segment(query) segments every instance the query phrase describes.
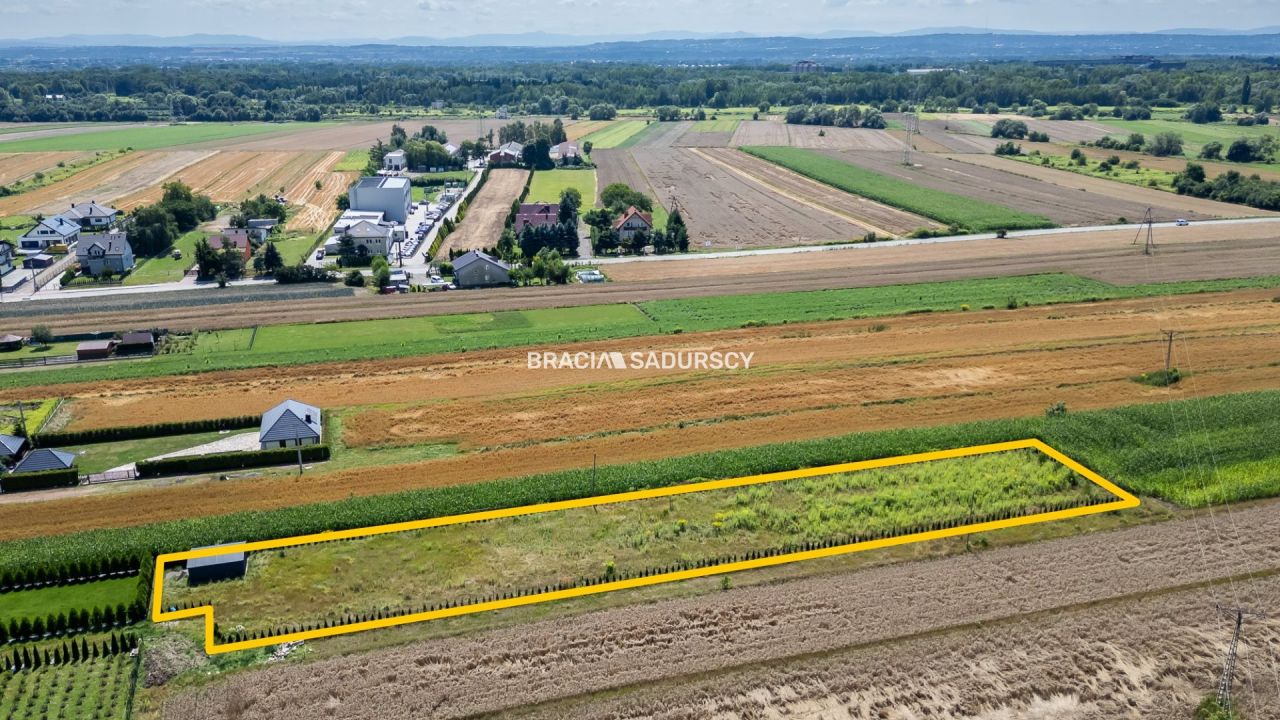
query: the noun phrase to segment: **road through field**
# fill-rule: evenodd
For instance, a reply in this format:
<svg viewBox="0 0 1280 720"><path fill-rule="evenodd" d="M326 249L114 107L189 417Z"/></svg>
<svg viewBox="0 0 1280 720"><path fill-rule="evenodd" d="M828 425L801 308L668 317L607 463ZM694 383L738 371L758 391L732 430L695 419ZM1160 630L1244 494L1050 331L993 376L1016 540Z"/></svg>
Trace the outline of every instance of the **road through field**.
<svg viewBox="0 0 1280 720"><path fill-rule="evenodd" d="M264 720L325 715L327 708L349 718L382 718L409 708L431 708L432 717L608 718L733 719L780 717L984 718L1187 718L1203 696L1212 692L1231 625L1212 608L1214 602L1266 607L1280 591L1280 547L1270 541L1280 529L1278 505L1272 502L1234 510L1229 518L1205 513L1157 524L859 570L832 568L827 574L713 592L705 587L699 595L565 616L307 663L279 664L241 672L198 689L178 690L163 703L162 717L223 719L233 704ZM1235 698L1250 717L1273 717L1280 707L1276 668L1280 620L1251 622L1242 650Z"/></svg>
<svg viewBox="0 0 1280 720"><path fill-rule="evenodd" d="M120 417L145 417L154 422L258 413L283 397L301 398L328 409L371 405L344 415L344 442L372 447L412 443L458 443L463 454L423 461L328 471L320 466L303 478L282 474L220 482L140 483L62 493L0 496L0 539L138 524L206 513L268 508L581 467L595 454L605 465L875 429L955 423L990 418L1036 415L1057 401L1077 410L1278 387L1280 367L1273 362L1280 344L1280 318L1270 290L891 318L882 327L868 319L661 336L576 344L572 349L622 352L727 349L756 353L751 371L726 374L649 370L539 370L526 367L526 351L565 350L561 345L358 362L310 365L23 389L24 397L67 397L75 428L118 426ZM1175 363L1193 375L1171 390L1133 382L1131 377L1163 365L1162 327L1182 330Z"/></svg>

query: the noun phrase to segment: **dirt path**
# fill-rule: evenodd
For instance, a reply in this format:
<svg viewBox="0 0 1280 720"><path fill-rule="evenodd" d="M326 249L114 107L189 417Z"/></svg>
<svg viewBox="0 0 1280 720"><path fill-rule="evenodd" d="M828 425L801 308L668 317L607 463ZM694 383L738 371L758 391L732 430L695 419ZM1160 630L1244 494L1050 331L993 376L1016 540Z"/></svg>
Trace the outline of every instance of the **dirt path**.
<svg viewBox="0 0 1280 720"><path fill-rule="evenodd" d="M1280 320L1270 292L1249 292L891 319L883 332L870 332L868 319L581 344L580 349L621 351L726 348L756 352L757 362L749 372L712 377L655 371L550 371L525 368L526 348L418 358L278 368L24 390L26 396L73 396L74 427L100 427L142 413L156 422L260 411L282 397L301 397L325 408L392 404L349 417L345 428L353 442L456 441L469 453L407 464L226 481L134 484L43 501L37 495L0 497L0 539L59 534L83 528L125 526L200 514L276 507L580 467L595 454L607 465L864 430L931 425L1039 414L1050 404L1063 401L1074 410L1277 387L1280 373L1273 361L1280 343ZM1184 332L1175 363L1196 373L1172 390L1134 383L1130 377L1157 368L1163 359L1158 330L1173 326Z"/></svg>
<svg viewBox="0 0 1280 720"><path fill-rule="evenodd" d="M522 718L600 717L725 718L793 717L980 718L1035 717L1052 718L1185 717L1204 694L1211 692L1230 627L1212 608L1213 601L1266 606L1280 591L1278 578L1223 582L1224 578L1280 570L1280 515L1274 502L1234 511L1230 518L1202 515L1151 525L942 558L792 580L547 620L309 663L270 666L237 674L200 690L181 691L162 706L164 717L222 718L232 702L263 719L324 715L327 707L349 718L387 718L399 707L430 708L433 718L472 717L501 710ZM1254 624L1241 661L1237 697L1260 718L1277 711L1276 641L1280 639L1280 621ZM415 682L402 681L408 667Z"/></svg>
<svg viewBox="0 0 1280 720"><path fill-rule="evenodd" d="M815 181L776 165L739 151L723 149L697 151L701 155L743 174L756 182L771 188L792 202L800 203L854 222L881 236L900 236L920 228L941 229L942 225L929 219L863 198Z"/></svg>
<svg viewBox="0 0 1280 720"><path fill-rule="evenodd" d="M495 247L500 238L513 201L519 197L528 177L528 171L519 169L491 169L486 181L467 208L465 217L456 230L445 239L437 253L439 257L447 258L450 250L468 250Z"/></svg>

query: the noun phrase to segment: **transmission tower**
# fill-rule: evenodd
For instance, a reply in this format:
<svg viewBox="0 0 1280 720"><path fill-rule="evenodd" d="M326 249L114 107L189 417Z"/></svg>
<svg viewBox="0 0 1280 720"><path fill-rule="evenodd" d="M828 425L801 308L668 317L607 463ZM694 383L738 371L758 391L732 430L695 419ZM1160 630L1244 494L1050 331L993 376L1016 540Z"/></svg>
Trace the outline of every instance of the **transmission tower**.
<svg viewBox="0 0 1280 720"><path fill-rule="evenodd" d="M1265 618L1264 613L1251 611L1241 608L1227 608L1220 605L1215 605L1218 611L1229 618L1234 617L1235 622L1233 635L1217 690L1217 700L1221 708L1229 714L1231 709L1231 691L1236 664L1238 644L1242 630L1243 622L1246 617L1255 618Z"/></svg>
<svg viewBox="0 0 1280 720"><path fill-rule="evenodd" d="M1142 240L1145 229L1145 240L1143 253L1146 255L1153 255L1156 247L1153 232L1153 219L1152 210L1149 206L1146 211L1142 222L1132 244L1137 244Z"/></svg>
<svg viewBox="0 0 1280 720"><path fill-rule="evenodd" d="M914 112L909 112L904 115L904 123L906 127L907 138L903 150L903 165L910 166L912 162L913 135L918 132L917 123L917 117Z"/></svg>

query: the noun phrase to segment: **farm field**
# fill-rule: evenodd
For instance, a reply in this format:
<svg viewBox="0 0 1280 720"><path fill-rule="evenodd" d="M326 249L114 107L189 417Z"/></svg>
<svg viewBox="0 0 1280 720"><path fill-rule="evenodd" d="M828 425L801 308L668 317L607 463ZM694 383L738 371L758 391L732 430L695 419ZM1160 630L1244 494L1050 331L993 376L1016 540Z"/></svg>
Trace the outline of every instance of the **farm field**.
<svg viewBox="0 0 1280 720"><path fill-rule="evenodd" d="M512 203L522 193L529 171L521 169L490 169L488 178L468 206L465 217L454 232L445 239L438 252L439 257L448 257L448 250L468 250L495 246L499 240Z"/></svg>
<svg viewBox="0 0 1280 720"><path fill-rule="evenodd" d="M107 204L159 184L163 179L199 162L208 156L208 152L185 150L160 152L133 152L91 167L60 182L25 193L0 199L0 215L29 214L39 213L52 214L66 210L74 202L82 202L88 199Z"/></svg>
<svg viewBox="0 0 1280 720"><path fill-rule="evenodd" d="M932 119L935 123L940 120L948 131L953 133L976 135L990 138L991 127L1000 119L1010 119L1022 122L1026 125L1029 132L1040 132L1049 135L1050 141L1077 145L1082 142L1092 142L1115 133L1108 120L1102 118L1073 121L1054 120L1016 115L952 113L943 113Z"/></svg>
<svg viewBox="0 0 1280 720"><path fill-rule="evenodd" d="M1036 212L1041 208L1030 208L1026 211L969 196L977 189L967 182L952 181L946 190L921 184L932 176L922 173L918 167L902 169L896 165L900 157L896 152L877 155L870 153L824 155L803 149L758 147L743 148L747 152L843 190L946 223L979 232L1003 229L1017 229L1051 227L1054 222ZM1021 184L1015 176L1008 176L1014 184Z"/></svg>
<svg viewBox="0 0 1280 720"><path fill-rule="evenodd" d="M118 605L127 605L133 601L138 583L137 577L123 577L84 583L9 592L0 595L5 600L0 605L0 623L6 624L12 620L43 618L57 615L81 608L114 608Z"/></svg>
<svg viewBox="0 0 1280 720"><path fill-rule="evenodd" d="M717 165L688 148L647 149L631 153L661 201L673 196L679 199L692 245L717 249L734 249L839 242L860 238L867 231L849 219L824 213L818 213L782 196L773 189Z"/></svg>
<svg viewBox="0 0 1280 720"><path fill-rule="evenodd" d="M1191 502L1209 486L1194 474L1159 479L1163 466L1140 454L1113 462L1088 443L1097 433L1077 434L1079 421L1100 432L1104 420L1084 415L1084 410L1275 387L1280 371L1273 363L1273 290L1004 310L899 317L743 328L704 335L691 332L581 346L626 352L728 347L756 352L751 371L730 376L638 370L526 370L524 349L234 372L29 389L29 393L69 397L74 427L99 427L147 407L158 421L258 412L305 386L306 401L344 413L342 436L346 446L437 446L443 439L460 447L457 455L364 470L314 471L306 481L287 474L229 481L128 487L126 492L91 492L46 499L37 506L0 496L0 538L95 527L117 527L194 514L209 506L225 512L316 502L584 467L594 452L611 465L786 441L828 438L836 427L845 432L940 425L992 418L1039 417L1053 403L1066 402L1069 422L1042 428L1020 425L1009 433L1037 435L1113 480ZM1194 374L1172 389L1150 387L1131 379L1164 363L1158 330L1174 322L1182 331L1174 363ZM1248 440L1268 431L1260 426L1237 434L1240 442L1217 447L1219 466L1244 474L1266 449ZM1174 416L1164 409L1144 415L1140 409L1105 421L1111 427L1145 427L1192 441L1192 428L1164 426ZM942 447L998 441L1000 436L978 434ZM1238 486L1259 493L1267 488L1264 474ZM1264 423L1253 409L1232 422ZM1204 419L1216 405L1202 402L1197 412ZM464 372L470 383L449 382ZM1180 454L1160 462L1181 463Z"/></svg>
<svg viewBox="0 0 1280 720"><path fill-rule="evenodd" d="M633 136L645 130L649 124L641 120L623 120L621 121L613 121L601 128L579 138L579 142L591 142L594 149L607 149L623 146Z"/></svg>
<svg viewBox="0 0 1280 720"><path fill-rule="evenodd" d="M1230 590L1222 579L1237 571L1259 573L1260 578L1237 585L1243 602L1260 602L1280 591L1280 582L1270 575L1280 560L1262 532L1280 529L1273 503L1235 511L1236 521L1254 529L1238 547L1226 533L1204 533L1205 519L1190 518L966 553L962 544L917 555L915 561L869 567L832 566L826 575L777 582L776 577L743 572L726 592L712 579L687 584L686 594L621 608L582 604L559 615L520 613L507 624L483 627L454 624L448 636L402 633L397 646L362 653L355 641L342 642L310 663L263 666L199 687L181 688L157 697L162 717L222 720L228 696L242 698L265 720L284 720L337 703L349 717L373 720L394 711L388 688L402 688L397 701L408 707L430 706L441 719L483 714L543 719L663 716L678 720L774 711L784 717L818 709L854 717L866 704L915 717L948 717L964 699L991 698L990 707L1008 717L1117 717L1133 711L1145 717L1177 717L1211 690L1230 630L1225 621L1204 609ZM1263 661L1241 663L1239 702L1252 718L1276 713L1276 680ZM1280 631L1274 618L1251 626L1259 644L1275 642ZM1044 677L1055 676L1067 689L1045 698ZM397 682L404 667L415 667L412 687ZM893 588L895 602L885 602L885 588Z"/></svg>
<svg viewBox="0 0 1280 720"><path fill-rule="evenodd" d="M1234 218L1267 216L1275 213L1245 206L1180 195L1152 188L1130 185L1122 182L989 155L959 155L949 159L973 166L979 166L1038 180L1064 189L1082 191L1081 195L1095 200L1099 209L1111 208L1114 212L1129 207L1125 216L1129 221L1140 220L1147 207L1151 207L1156 221L1170 221L1180 218ZM1136 215L1131 211L1135 206L1140 210Z"/></svg>
<svg viewBox="0 0 1280 720"><path fill-rule="evenodd" d="M288 548L281 552L253 552L246 579L191 588L173 572L166 573L163 604L211 604L222 626L242 626L251 633L287 624L317 624L351 613L414 611L428 604L472 604L486 597L524 594L571 579L640 577L657 568L725 562L729 559L812 544L849 544L855 537L888 536L917 529L977 522L979 518L1016 517L1067 507L1080 507L1115 500L1115 496L1035 450L1011 451L648 499ZM348 568L339 581L317 595L312 581L337 567Z"/></svg>
<svg viewBox="0 0 1280 720"><path fill-rule="evenodd" d="M10 718L36 718L43 720L127 720L133 683L132 675L139 659L124 654L75 664L47 666L17 673L0 672L0 715Z"/></svg>
<svg viewBox="0 0 1280 720"><path fill-rule="evenodd" d="M369 155L369 150L351 150L345 154L341 160L334 166L334 170L340 172L349 172L362 173L368 165Z"/></svg>
<svg viewBox="0 0 1280 720"><path fill-rule="evenodd" d="M18 139L11 136L0 136L0 152L43 152L115 150L125 148L137 150L158 150L213 141L222 141L248 137L295 132L305 126L298 123L191 123L179 125L145 125L118 129L78 128L80 132L25 139Z"/></svg>
<svg viewBox="0 0 1280 720"><path fill-rule="evenodd" d="M590 169L556 169L549 171L538 171L534 172L526 202L533 203L558 203L562 191L567 188L576 188L581 195L584 205L589 205L597 195L596 172Z"/></svg>
<svg viewBox="0 0 1280 720"><path fill-rule="evenodd" d="M38 172L48 173L56 169L59 163L73 164L92 155L82 152L59 152L57 153L26 153L0 154L0 186L6 186L30 177Z"/></svg>
<svg viewBox="0 0 1280 720"><path fill-rule="evenodd" d="M1108 119L1098 121L1103 125L1111 129L1110 135L1120 137L1132 133L1142 133L1149 138L1162 132L1174 132L1182 136L1186 153L1193 156L1204 145L1210 142L1221 142L1225 147L1236 139L1244 137L1251 138L1261 137L1265 135L1280 136L1280 130L1272 125L1256 126L1238 126L1231 122L1197 124L1187 121L1155 119L1139 121L1129 121L1117 119Z"/></svg>
<svg viewBox="0 0 1280 720"><path fill-rule="evenodd" d="M224 151L215 153L157 182L154 186L117 200L119 207L126 209L159 201L162 195L161 184L178 179L191 187L195 192L208 195L217 203L237 202L249 195L249 189L296 157L296 153Z"/></svg>

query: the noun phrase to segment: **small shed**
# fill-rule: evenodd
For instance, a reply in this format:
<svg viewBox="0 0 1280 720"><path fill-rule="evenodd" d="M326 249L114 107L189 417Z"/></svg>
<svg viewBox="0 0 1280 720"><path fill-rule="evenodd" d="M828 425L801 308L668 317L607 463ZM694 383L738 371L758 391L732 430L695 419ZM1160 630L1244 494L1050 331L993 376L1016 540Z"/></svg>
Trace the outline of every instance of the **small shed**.
<svg viewBox="0 0 1280 720"><path fill-rule="evenodd" d="M117 355L130 355L153 354L155 349L155 338L151 332L133 332L124 334L116 347Z"/></svg>
<svg viewBox="0 0 1280 720"><path fill-rule="evenodd" d="M24 269L42 269L47 268L53 265L55 261L53 257L46 253L40 253L26 258L23 262Z"/></svg>
<svg viewBox="0 0 1280 720"><path fill-rule="evenodd" d="M77 345L76 352L78 360L91 360L104 359L109 358L116 345L115 340L95 340L82 342Z"/></svg>
<svg viewBox="0 0 1280 720"><path fill-rule="evenodd" d="M12 334L7 334L0 337L0 351L6 352L20 350L25 340L24 337Z"/></svg>
<svg viewBox="0 0 1280 720"><path fill-rule="evenodd" d="M213 582L241 578L245 575L247 568L247 554L241 551L206 557L186 560L186 566L188 577L188 584L192 586Z"/></svg>

